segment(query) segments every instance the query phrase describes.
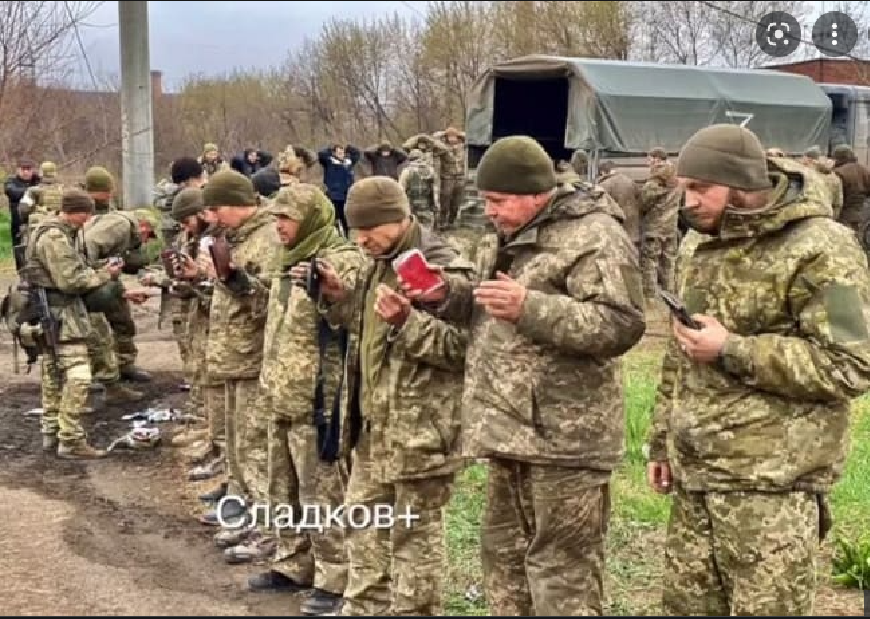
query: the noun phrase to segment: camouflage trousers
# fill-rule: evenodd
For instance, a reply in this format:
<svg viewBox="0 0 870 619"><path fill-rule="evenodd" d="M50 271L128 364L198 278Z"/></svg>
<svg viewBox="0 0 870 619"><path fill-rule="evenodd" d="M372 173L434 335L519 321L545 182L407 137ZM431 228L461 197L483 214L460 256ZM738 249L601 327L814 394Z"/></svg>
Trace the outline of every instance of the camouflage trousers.
<svg viewBox="0 0 870 619"><path fill-rule="evenodd" d="M93 380L106 384L112 383L119 380L119 369L116 355L112 330L104 314L100 313L88 313L91 329L91 333L87 341L88 352Z"/></svg>
<svg viewBox="0 0 870 619"><path fill-rule="evenodd" d="M610 497L606 474L556 466L542 466L494 459L489 466L486 506L481 531L481 554L485 591L490 613L495 616L578 616L601 615L603 611L603 582L605 571L605 545L610 513Z"/></svg>
<svg viewBox="0 0 870 619"><path fill-rule="evenodd" d="M58 345L56 362L50 354L42 354L41 359L42 412L41 421L41 434L56 435L61 443L72 443L87 439L81 423L80 417L88 399L90 383L92 379L87 346L84 342Z"/></svg>
<svg viewBox="0 0 870 619"><path fill-rule="evenodd" d="M674 271L679 242L676 235L668 237L651 235L643 238L641 246L640 260L643 279L644 294L649 298L656 297L660 288L670 291L673 286Z"/></svg>
<svg viewBox="0 0 870 619"><path fill-rule="evenodd" d="M388 483L384 481L378 455L371 452L369 432L363 432L353 454L350 477L345 498L345 516L363 511L372 517L368 527L355 522L346 523L345 534L348 563L348 579L341 616L443 616L443 589L448 568L446 547L445 514L454 480L452 475ZM391 507L396 523L389 528L375 526L373 515L384 505ZM415 520L404 521L398 516L411 513Z"/></svg>
<svg viewBox="0 0 870 619"><path fill-rule="evenodd" d="M711 493L687 492L677 487L674 495L666 544L663 586L663 612L667 615L692 616L704 615L725 616L799 616L812 614L816 583L816 554L820 541L820 506L816 495L802 492L784 493Z"/></svg>
<svg viewBox="0 0 870 619"><path fill-rule="evenodd" d="M229 380L224 383L225 428L226 446L225 454L228 472L228 494L245 498L254 502L263 503L268 500L267 480L265 476L267 469L267 444L268 438L267 413L261 409L262 403L258 378L251 379Z"/></svg>
<svg viewBox="0 0 870 619"><path fill-rule="evenodd" d="M225 390L223 382L211 380L207 376L206 351L209 329L208 317L197 314L188 321L187 337L177 340L186 342L184 357L185 377L191 387L189 397L191 413L205 417L208 421L209 439L214 447L223 450L226 445L226 419Z"/></svg>
<svg viewBox="0 0 870 619"><path fill-rule="evenodd" d="M441 181L440 204L440 227L443 228L449 225L453 225L457 221L464 198L465 186L465 179L461 176L444 176Z"/></svg>
<svg viewBox="0 0 870 619"><path fill-rule="evenodd" d="M440 221L440 217L438 209L434 199L430 195L429 199L418 198L411 201L411 211L422 225L431 228L435 226L436 222Z"/></svg>
<svg viewBox="0 0 870 619"><path fill-rule="evenodd" d="M347 566L343 528L329 525L328 512L337 510L342 503L346 478L344 470L339 463L324 463L318 458L316 429L310 424L294 424L280 418L280 413L273 405L268 430L268 471L270 502L273 517L283 512L292 515L292 523L298 525L316 509L320 516L313 524L324 524L323 529L282 527L274 529L278 542L276 553L271 566L272 570L281 573L299 583L340 595L344 592L347 582Z"/></svg>
<svg viewBox="0 0 870 619"><path fill-rule="evenodd" d="M126 299L122 299L117 310L106 314L106 318L111 327L114 339L115 354L118 366L120 370L131 367L135 364L138 354L138 350L135 344L136 328L130 304Z"/></svg>

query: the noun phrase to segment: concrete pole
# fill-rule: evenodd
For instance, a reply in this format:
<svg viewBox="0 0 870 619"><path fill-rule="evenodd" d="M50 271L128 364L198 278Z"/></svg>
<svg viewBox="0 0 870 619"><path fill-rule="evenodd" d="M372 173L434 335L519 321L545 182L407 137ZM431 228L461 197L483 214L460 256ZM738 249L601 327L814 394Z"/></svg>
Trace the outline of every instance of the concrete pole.
<svg viewBox="0 0 870 619"><path fill-rule="evenodd" d="M153 203L154 164L153 124L150 67L148 1L126 0L118 2L121 77L123 202L126 209L131 210L138 207L149 206Z"/></svg>

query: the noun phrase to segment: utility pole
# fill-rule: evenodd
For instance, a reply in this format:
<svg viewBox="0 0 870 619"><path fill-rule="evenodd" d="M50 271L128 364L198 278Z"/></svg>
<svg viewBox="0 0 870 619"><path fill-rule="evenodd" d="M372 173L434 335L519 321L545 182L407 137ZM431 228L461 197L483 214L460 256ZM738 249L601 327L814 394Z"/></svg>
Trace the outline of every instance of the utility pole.
<svg viewBox="0 0 870 619"><path fill-rule="evenodd" d="M154 165L153 122L150 68L148 1L127 0L118 2L121 78L123 207L128 210L151 205L153 201Z"/></svg>

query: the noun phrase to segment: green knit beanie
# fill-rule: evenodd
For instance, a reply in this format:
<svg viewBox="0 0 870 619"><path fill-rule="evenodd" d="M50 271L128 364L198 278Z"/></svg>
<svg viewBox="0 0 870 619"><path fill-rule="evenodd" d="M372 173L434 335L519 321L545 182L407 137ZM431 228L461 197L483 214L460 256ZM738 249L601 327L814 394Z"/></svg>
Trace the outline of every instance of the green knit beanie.
<svg viewBox="0 0 870 619"><path fill-rule="evenodd" d="M677 176L745 191L757 191L771 188L771 182L768 176L767 157L764 148L755 134L746 128L729 124L717 124L699 130L685 143L679 155L676 172Z"/></svg>
<svg viewBox="0 0 870 619"><path fill-rule="evenodd" d="M203 209L202 189L188 187L179 192L173 199L171 214L173 219L179 222L190 216L200 213Z"/></svg>
<svg viewBox="0 0 870 619"><path fill-rule="evenodd" d="M410 206L406 193L400 184L390 177L382 176L373 176L360 180L352 185L347 195L345 206L345 214L349 228L357 229L370 229L384 224L400 222L410 216Z"/></svg>
<svg viewBox="0 0 870 619"><path fill-rule="evenodd" d="M108 193L114 191L114 180L111 174L104 167L95 166L88 169L85 176L85 190L94 193Z"/></svg>
<svg viewBox="0 0 870 619"><path fill-rule="evenodd" d="M557 184L554 165L544 148L530 136L510 136L498 140L490 146L481 159L476 172L476 185L479 191L488 191L516 195L536 195L552 190Z"/></svg>
<svg viewBox="0 0 870 619"><path fill-rule="evenodd" d="M253 185L250 179L234 170L223 170L209 177L208 183L202 189L203 208L230 207L248 207L258 205Z"/></svg>

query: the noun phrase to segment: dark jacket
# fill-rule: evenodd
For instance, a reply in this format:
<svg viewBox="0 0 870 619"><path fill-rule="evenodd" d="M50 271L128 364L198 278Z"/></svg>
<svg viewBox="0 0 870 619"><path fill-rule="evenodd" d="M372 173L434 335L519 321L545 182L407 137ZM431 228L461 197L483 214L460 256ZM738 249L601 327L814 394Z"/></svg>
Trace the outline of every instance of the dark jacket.
<svg viewBox="0 0 870 619"><path fill-rule="evenodd" d="M37 185L40 183L40 177L34 174L30 181L25 181L16 175L7 179L4 187L4 191L9 203L12 234L17 237L21 223L19 211L19 204L28 189ZM13 244L17 243L17 238L12 238Z"/></svg>
<svg viewBox="0 0 870 619"><path fill-rule="evenodd" d="M360 160L360 150L355 147L348 145L345 149L345 157L342 162L334 156L332 148L327 147L318 152L318 160L323 169L323 182L326 188L327 196L334 202L344 202L348 192L355 179L354 168Z"/></svg>
<svg viewBox="0 0 870 619"><path fill-rule="evenodd" d="M397 180L399 175L399 167L407 161L407 154L404 150L396 148L391 148L389 155L383 157L380 153L380 147L376 146L368 149L363 153L371 167L373 175L387 176Z"/></svg>
<svg viewBox="0 0 870 619"><path fill-rule="evenodd" d="M247 159L249 153L253 152L253 149L245 149L243 154L234 156L231 161L230 166L232 169L250 178L258 171L271 163L273 156L266 151L256 151L258 155L258 161L252 164Z"/></svg>

